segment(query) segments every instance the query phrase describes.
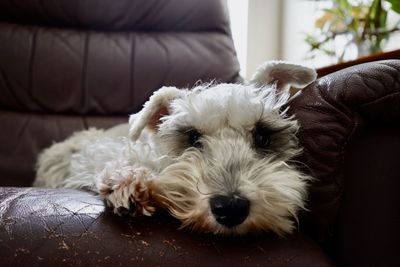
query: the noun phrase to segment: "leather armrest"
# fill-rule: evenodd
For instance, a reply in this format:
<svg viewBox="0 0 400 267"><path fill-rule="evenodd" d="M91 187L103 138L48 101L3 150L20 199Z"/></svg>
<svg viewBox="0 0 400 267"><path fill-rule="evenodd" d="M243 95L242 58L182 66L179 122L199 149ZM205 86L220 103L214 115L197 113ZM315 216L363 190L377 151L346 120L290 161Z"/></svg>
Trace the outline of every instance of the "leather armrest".
<svg viewBox="0 0 400 267"><path fill-rule="evenodd" d="M54 266L58 265L87 266L102 265L115 266L128 264L146 266L257 266L268 264L268 266L332 266L330 260L312 240L300 232L282 239L267 234L241 237L225 237L193 233L188 230L179 229L179 223L166 214L159 214L153 217L141 217L133 218L116 216L106 209L101 198L90 193L74 190L26 188L0 188L0 261L3 265L45 265Z"/></svg>
<svg viewBox="0 0 400 267"><path fill-rule="evenodd" d="M331 227L337 216L344 190L344 179L345 153L349 145L368 127L379 125L379 127L400 126L400 60L385 60L357 65L322 77L302 90L290 102L289 113L294 115L300 124L299 139L304 149L304 153L299 160L307 168L303 169L317 179L310 188L309 212L303 219L303 225L307 225L311 233L321 239L326 238L327 234L332 231Z"/></svg>
<svg viewBox="0 0 400 267"><path fill-rule="evenodd" d="M312 236L320 238L333 260L340 266L400 266L398 254L400 197L398 193L400 172L400 60L386 60L357 65L328 75L321 78L304 89L290 101L289 113L293 114L300 123L299 139L305 151L298 160L315 179L309 190L309 212L301 219L303 228Z"/></svg>

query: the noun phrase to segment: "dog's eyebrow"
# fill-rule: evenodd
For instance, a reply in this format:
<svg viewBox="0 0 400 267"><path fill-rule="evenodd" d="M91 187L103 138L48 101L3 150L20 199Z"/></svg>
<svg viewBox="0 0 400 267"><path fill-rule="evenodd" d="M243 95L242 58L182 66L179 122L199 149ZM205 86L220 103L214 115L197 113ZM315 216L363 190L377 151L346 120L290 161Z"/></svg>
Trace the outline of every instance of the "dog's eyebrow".
<svg viewBox="0 0 400 267"><path fill-rule="evenodd" d="M196 131L200 133L201 134L203 133L198 129L195 127L188 126L186 127L182 127L177 129L176 132L183 134L186 134L192 131Z"/></svg>
<svg viewBox="0 0 400 267"><path fill-rule="evenodd" d="M270 123L264 120L261 120L261 119L255 123L253 130L257 128L260 128L264 130L273 134L280 132L289 128L290 126L291 125L280 126L282 127L273 126L274 124L275 123L271 122Z"/></svg>
<svg viewBox="0 0 400 267"><path fill-rule="evenodd" d="M269 122L264 119L263 118L265 113L265 109L263 105L262 108L262 110L260 115L258 119L255 124L253 129L255 129L258 127L260 127L267 131L268 131L272 134L277 133L286 129L290 127L289 125L281 127L271 126L274 125L273 121Z"/></svg>

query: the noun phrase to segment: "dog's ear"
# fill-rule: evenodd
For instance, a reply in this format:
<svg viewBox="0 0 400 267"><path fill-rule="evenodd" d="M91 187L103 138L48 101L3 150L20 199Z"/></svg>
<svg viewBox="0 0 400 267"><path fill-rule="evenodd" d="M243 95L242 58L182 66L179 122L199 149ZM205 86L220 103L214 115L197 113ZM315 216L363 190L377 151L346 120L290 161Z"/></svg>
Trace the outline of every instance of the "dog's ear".
<svg viewBox="0 0 400 267"><path fill-rule="evenodd" d="M312 82L316 80L317 74L315 70L301 65L280 61L268 61L259 66L249 82L251 83L261 85L275 85L278 91L286 91L290 89L290 87L301 88L305 87Z"/></svg>
<svg viewBox="0 0 400 267"><path fill-rule="evenodd" d="M169 115L169 110L171 101L183 95L183 90L180 90L174 87L162 87L162 88L154 92L150 98L144 105L142 110L138 113L131 115L129 119L129 135L132 140L137 140L146 126L151 130L156 131L161 118L164 116Z"/></svg>

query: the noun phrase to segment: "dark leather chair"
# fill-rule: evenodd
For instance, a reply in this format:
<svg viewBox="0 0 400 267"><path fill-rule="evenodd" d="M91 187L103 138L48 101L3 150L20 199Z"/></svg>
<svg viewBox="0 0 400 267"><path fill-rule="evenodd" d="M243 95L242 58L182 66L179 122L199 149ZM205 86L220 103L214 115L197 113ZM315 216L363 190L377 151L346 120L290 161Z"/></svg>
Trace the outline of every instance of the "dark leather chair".
<svg viewBox="0 0 400 267"><path fill-rule="evenodd" d="M325 249L339 266L400 266L398 241L400 237L400 170L400 60L385 60L361 64L341 70L323 77L309 86L290 102L291 112L297 117L302 126L299 135L304 151L300 161L313 176L317 178L310 190L309 213L304 216L302 224L315 239L321 241Z"/></svg>
<svg viewBox="0 0 400 267"><path fill-rule="evenodd" d="M299 230L283 239L268 234L237 237L224 237L193 233L179 228L179 222L162 212L153 217L118 217L105 208L103 201L94 194L75 190L31 188L37 153L52 143L62 140L75 131L93 126L108 127L126 121L128 114L138 111L151 92L163 85L188 87L200 81L240 82L238 65L230 33L225 1L209 0L153 0L97 1L60 0L56 1L0 0L0 126L0 262L2 266L118 266L122 265L163 266L334 266L333 261L342 266L396 266L396 242L399 238L399 194L395 194L399 184L399 123L400 61L388 61L357 66L322 78L308 87L291 101L290 110L299 120L303 128L299 134L306 153L300 158L305 170L317 178L310 190L310 211L302 216Z"/></svg>

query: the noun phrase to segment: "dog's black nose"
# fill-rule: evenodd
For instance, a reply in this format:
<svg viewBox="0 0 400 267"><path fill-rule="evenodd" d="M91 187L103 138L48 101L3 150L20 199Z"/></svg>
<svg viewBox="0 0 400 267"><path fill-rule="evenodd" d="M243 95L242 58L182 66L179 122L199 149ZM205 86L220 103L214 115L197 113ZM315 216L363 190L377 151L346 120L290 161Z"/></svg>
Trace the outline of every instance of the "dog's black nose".
<svg viewBox="0 0 400 267"><path fill-rule="evenodd" d="M210 198L210 207L213 214L217 222L227 227L232 227L236 226L240 224L248 217L250 204L249 200L236 195L232 195L226 196L222 195L218 195Z"/></svg>

